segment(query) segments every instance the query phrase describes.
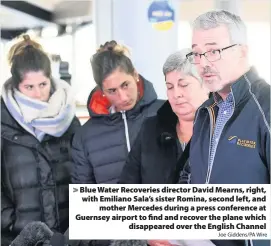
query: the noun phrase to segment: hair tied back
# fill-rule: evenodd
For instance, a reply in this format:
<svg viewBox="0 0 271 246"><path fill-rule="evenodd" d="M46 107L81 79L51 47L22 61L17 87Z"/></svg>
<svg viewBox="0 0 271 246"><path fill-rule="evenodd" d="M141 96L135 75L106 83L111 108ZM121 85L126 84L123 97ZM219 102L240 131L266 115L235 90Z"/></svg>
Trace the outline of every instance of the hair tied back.
<svg viewBox="0 0 271 246"><path fill-rule="evenodd" d="M31 44L31 40L29 35L28 34L24 34L23 37L23 39L26 44L25 48L31 48L34 46Z"/></svg>
<svg viewBox="0 0 271 246"><path fill-rule="evenodd" d="M30 36L27 34L23 35L24 42L25 40L26 42L30 40Z"/></svg>

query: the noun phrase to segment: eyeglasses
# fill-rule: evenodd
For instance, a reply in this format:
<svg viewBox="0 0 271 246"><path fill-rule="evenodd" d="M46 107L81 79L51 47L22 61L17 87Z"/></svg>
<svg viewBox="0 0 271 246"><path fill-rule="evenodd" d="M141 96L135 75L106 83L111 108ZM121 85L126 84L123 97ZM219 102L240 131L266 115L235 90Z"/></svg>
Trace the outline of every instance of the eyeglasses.
<svg viewBox="0 0 271 246"><path fill-rule="evenodd" d="M191 52L186 55L186 58L191 62L189 63L195 64L199 64L202 56L206 56L205 57L209 62L213 62L217 61L221 59L221 52L232 47L236 46L238 44L234 44L229 46L228 46L224 48L220 49L211 50L204 53L199 53Z"/></svg>

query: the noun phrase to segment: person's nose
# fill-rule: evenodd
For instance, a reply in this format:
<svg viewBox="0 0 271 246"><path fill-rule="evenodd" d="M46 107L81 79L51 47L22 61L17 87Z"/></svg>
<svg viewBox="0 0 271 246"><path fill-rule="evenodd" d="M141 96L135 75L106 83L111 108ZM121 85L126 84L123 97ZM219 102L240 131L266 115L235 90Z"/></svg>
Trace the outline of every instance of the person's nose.
<svg viewBox="0 0 271 246"><path fill-rule="evenodd" d="M183 97L183 94L181 88L176 87L175 86L173 90L175 91L173 91L174 95L174 98L177 99L180 97Z"/></svg>
<svg viewBox="0 0 271 246"><path fill-rule="evenodd" d="M122 90L120 90L119 93L119 97L121 102L127 102L128 101L128 97L126 92Z"/></svg>
<svg viewBox="0 0 271 246"><path fill-rule="evenodd" d="M198 65L202 68L207 66L211 66L212 64L213 63L209 62L207 58L203 55L202 55L200 59L200 63Z"/></svg>
<svg viewBox="0 0 271 246"><path fill-rule="evenodd" d="M42 94L40 89L38 88L37 87L34 91L34 97L38 99L40 98Z"/></svg>

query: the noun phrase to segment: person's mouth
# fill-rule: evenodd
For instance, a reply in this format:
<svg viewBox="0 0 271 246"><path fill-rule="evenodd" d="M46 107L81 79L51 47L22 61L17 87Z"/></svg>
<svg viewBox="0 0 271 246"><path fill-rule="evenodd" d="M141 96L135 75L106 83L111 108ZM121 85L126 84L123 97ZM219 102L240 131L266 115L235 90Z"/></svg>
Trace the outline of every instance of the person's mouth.
<svg viewBox="0 0 271 246"><path fill-rule="evenodd" d="M181 107L185 104L187 103L185 102L181 102L183 103L178 103L174 104L178 107Z"/></svg>
<svg viewBox="0 0 271 246"><path fill-rule="evenodd" d="M123 107L128 107L132 105L132 101L129 102L125 103L124 102Z"/></svg>
<svg viewBox="0 0 271 246"><path fill-rule="evenodd" d="M209 79L207 78L212 78L216 76L215 74L204 74L203 77Z"/></svg>

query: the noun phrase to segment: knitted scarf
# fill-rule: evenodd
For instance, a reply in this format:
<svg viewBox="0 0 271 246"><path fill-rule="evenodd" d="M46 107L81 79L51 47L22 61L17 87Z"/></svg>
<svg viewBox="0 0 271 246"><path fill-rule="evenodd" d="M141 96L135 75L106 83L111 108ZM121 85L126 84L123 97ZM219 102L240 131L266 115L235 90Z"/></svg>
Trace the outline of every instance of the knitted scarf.
<svg viewBox="0 0 271 246"><path fill-rule="evenodd" d="M62 136L66 131L70 125L75 115L76 108L74 98L72 94L70 85L66 82L61 80L54 80L55 90L47 102L43 102L36 99L29 98L18 90L11 87L11 79L8 79L4 85L2 91L2 97L8 110L15 120L27 131L36 137L40 142L46 134L56 137Z"/></svg>

